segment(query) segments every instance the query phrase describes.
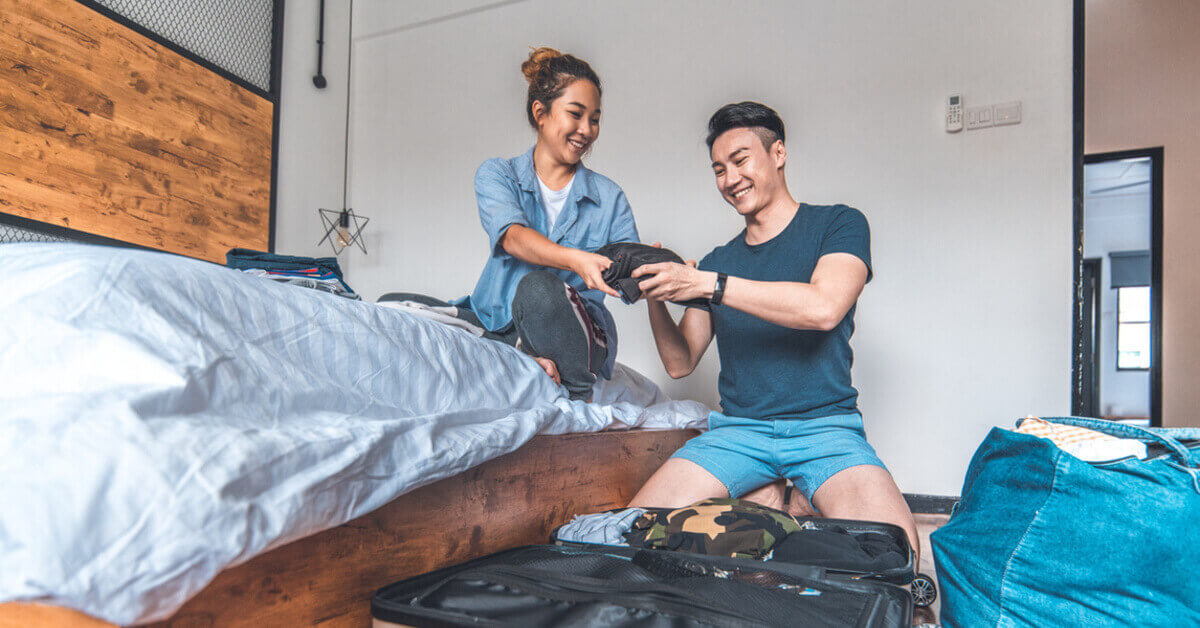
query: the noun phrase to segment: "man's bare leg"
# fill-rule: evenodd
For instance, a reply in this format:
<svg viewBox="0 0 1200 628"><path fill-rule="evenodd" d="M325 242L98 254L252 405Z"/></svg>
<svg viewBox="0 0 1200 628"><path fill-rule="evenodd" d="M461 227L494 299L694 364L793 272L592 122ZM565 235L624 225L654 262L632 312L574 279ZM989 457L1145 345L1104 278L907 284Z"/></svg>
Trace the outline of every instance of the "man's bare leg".
<svg viewBox="0 0 1200 628"><path fill-rule="evenodd" d="M824 517L878 521L895 524L905 530L916 560L915 564L919 564L920 548L914 520L907 504L889 472L880 467L872 465L860 465L845 469L835 474L819 487L813 496L812 502Z"/></svg>
<svg viewBox="0 0 1200 628"><path fill-rule="evenodd" d="M652 507L681 508L709 498L729 497L728 490L717 478L695 462L682 458L671 458L662 465L631 500L628 507Z"/></svg>

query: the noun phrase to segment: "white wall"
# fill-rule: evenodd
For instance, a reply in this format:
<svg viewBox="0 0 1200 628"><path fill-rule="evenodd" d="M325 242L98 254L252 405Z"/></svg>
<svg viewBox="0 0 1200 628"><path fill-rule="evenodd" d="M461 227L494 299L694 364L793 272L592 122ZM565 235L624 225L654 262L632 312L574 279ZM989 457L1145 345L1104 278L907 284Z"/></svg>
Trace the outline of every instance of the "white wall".
<svg viewBox="0 0 1200 628"><path fill-rule="evenodd" d="M1118 371L1116 367L1117 291L1111 288L1111 261L1108 256L1111 251L1150 250L1150 196L1148 190L1132 194L1085 196L1084 256L1101 258L1102 276L1100 295L1101 300L1100 363L1100 411L1107 416L1149 416L1150 383L1148 371Z"/></svg>
<svg viewBox="0 0 1200 628"><path fill-rule="evenodd" d="M517 68L531 45L551 45L588 59L604 81L603 132L588 165L616 180L629 195L644 241L662 240L686 257L698 257L732 237L743 225L715 190L703 141L705 120L718 106L749 98L775 106L788 125L789 181L793 192L808 203L844 202L864 210L872 226L876 276L860 301L854 375L870 438L906 493L958 494L969 457L992 425L1009 425L1025 413L1058 414L1069 410L1071 299L1071 2L1018 0L1001 3L856 1L586 2L451 3L439 19L435 3L405 3L420 10L406 15L384 0L358 0L356 11L351 142L351 205L372 218L368 238L371 255L353 257L352 285L369 299L398 288L450 297L469 293L486 258L486 239L478 223L472 191L473 172L486 157L519 155L534 141L523 114L525 84ZM716 348L689 379L669 381L654 352L643 305L611 304L621 332L621 360L654 378L673 395L715 403ZM961 92L968 105L1022 100L1025 120L1018 126L948 134L942 129L945 97Z"/></svg>
<svg viewBox="0 0 1200 628"><path fill-rule="evenodd" d="M341 209L342 205L347 88L350 12L349 2L326 2L323 75L328 79L326 89L317 89L311 81L316 69L319 0L288 0L285 6L281 104L280 115L275 243L276 252L296 255L317 256L333 255L328 243L318 247L323 232L317 208ZM339 261L345 270L353 265L352 252L343 252Z"/></svg>

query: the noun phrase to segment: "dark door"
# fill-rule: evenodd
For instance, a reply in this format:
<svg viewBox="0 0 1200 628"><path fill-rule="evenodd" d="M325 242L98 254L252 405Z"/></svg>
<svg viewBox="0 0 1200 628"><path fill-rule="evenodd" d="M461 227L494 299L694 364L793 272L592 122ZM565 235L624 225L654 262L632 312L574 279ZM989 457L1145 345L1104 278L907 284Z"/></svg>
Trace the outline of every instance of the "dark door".
<svg viewBox="0 0 1200 628"><path fill-rule="evenodd" d="M1099 368L1100 326L1100 305L1099 300L1101 273L1101 259L1097 258L1083 259L1082 298L1082 319L1084 334L1082 346L1082 398L1081 415L1091 417L1099 417L1101 410L1099 406L1100 393Z"/></svg>

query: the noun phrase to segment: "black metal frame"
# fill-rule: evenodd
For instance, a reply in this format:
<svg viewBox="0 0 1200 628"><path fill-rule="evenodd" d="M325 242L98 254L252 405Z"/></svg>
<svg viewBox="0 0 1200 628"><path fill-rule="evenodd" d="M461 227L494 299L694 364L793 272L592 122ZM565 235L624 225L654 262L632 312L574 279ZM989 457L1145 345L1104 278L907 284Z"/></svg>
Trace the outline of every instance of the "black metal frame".
<svg viewBox="0 0 1200 628"><path fill-rule="evenodd" d="M1084 336L1083 321L1083 204L1084 112L1084 14L1085 0L1073 0L1073 75L1072 93L1073 109L1072 132L1072 150L1073 278L1072 307L1073 315L1071 360L1072 366L1071 389L1071 414L1082 415L1084 406L1083 355Z"/></svg>
<svg viewBox="0 0 1200 628"><path fill-rule="evenodd" d="M1163 231L1164 227L1163 196L1164 148L1160 146L1147 148L1084 155L1079 166L1081 173L1084 164L1139 158L1149 158L1151 165L1150 184L1151 188L1151 345L1150 388L1150 426L1162 427L1161 409L1162 401L1162 312L1163 292L1162 285L1163 263ZM1076 224L1076 236L1082 239L1083 220L1081 215Z"/></svg>
<svg viewBox="0 0 1200 628"><path fill-rule="evenodd" d="M1100 382L1100 347L1102 340L1101 312L1102 314L1100 290L1102 282L1102 275L1103 263L1102 258L1086 258L1082 260L1082 265L1094 267L1092 275L1095 285L1093 291L1092 316L1093 326L1091 343L1092 347L1091 365L1092 381L1084 383L1085 406L1090 406L1094 411L1093 416L1099 416ZM1090 397L1090 403L1086 402Z"/></svg>
<svg viewBox="0 0 1200 628"><path fill-rule="evenodd" d="M274 97L274 112L272 130L272 159L270 186L268 252L275 252L277 192L280 116L282 85L282 64L283 60L285 0L273 0L274 9L272 41L271 86Z"/></svg>
<svg viewBox="0 0 1200 628"><path fill-rule="evenodd" d="M206 69L272 103L273 107L269 217L268 250L273 252L275 246L279 129L280 118L285 0L273 0L272 48L271 67L271 90L266 91L172 42L129 19L92 0L74 0L80 4L102 15L175 52ZM85 243L119 246L149 250L161 250L145 246L109 238L48 223L0 212L0 223Z"/></svg>

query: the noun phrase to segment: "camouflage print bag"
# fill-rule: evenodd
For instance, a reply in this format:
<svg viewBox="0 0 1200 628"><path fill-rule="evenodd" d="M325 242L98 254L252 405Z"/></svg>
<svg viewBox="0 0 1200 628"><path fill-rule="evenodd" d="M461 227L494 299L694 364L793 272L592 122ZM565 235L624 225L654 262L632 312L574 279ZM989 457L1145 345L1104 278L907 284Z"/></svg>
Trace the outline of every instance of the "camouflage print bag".
<svg viewBox="0 0 1200 628"><path fill-rule="evenodd" d="M787 513L751 502L735 499L722 498L706 500L680 509L650 508L633 522L632 529L624 536L631 546L649 549L671 550L726 557L761 559L769 553L778 541L801 527L797 520Z"/></svg>

